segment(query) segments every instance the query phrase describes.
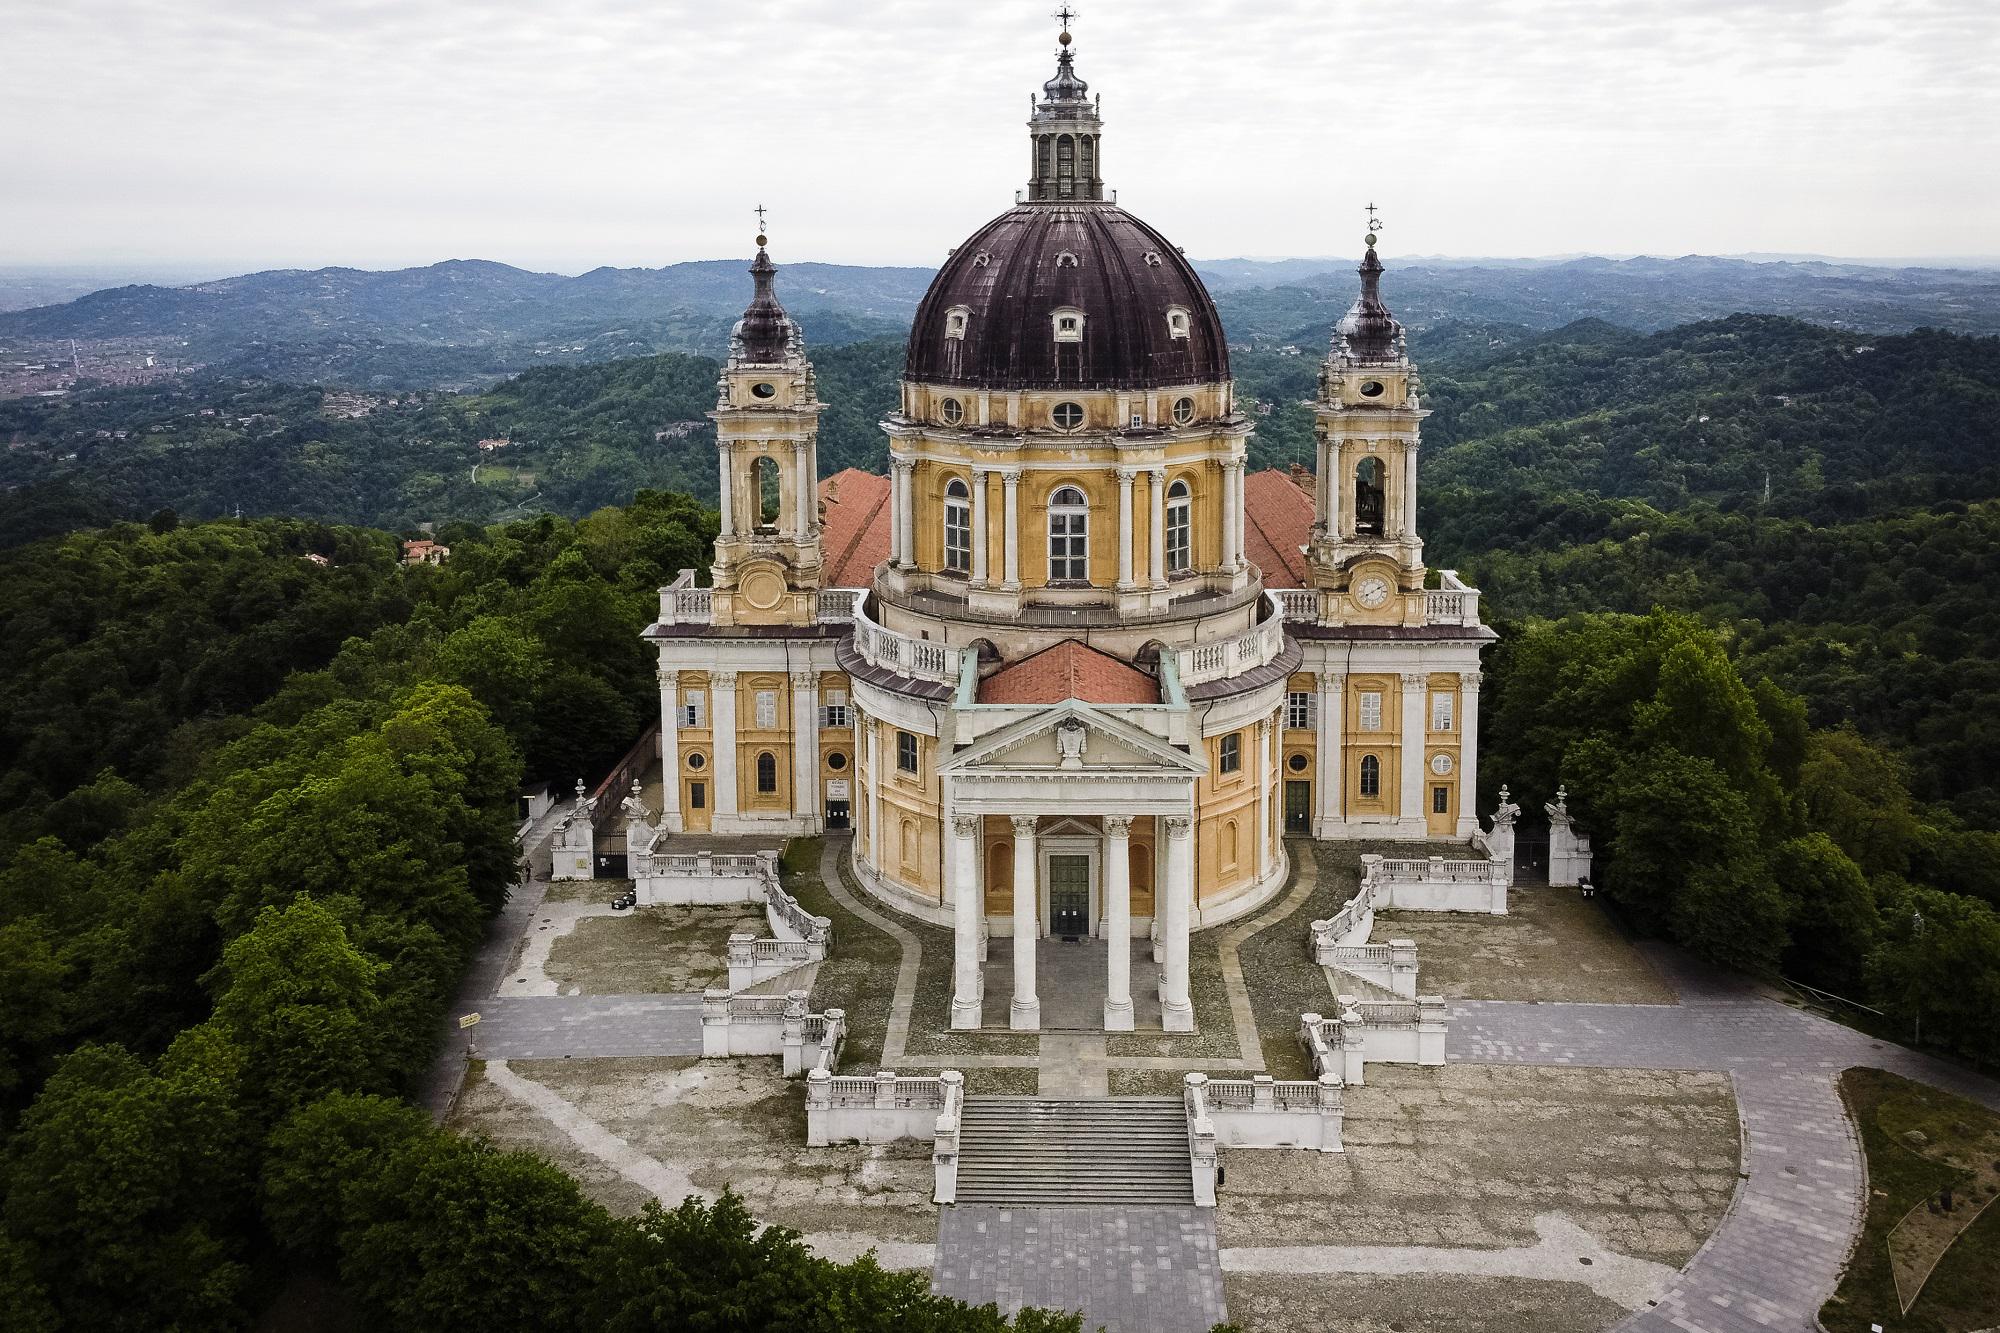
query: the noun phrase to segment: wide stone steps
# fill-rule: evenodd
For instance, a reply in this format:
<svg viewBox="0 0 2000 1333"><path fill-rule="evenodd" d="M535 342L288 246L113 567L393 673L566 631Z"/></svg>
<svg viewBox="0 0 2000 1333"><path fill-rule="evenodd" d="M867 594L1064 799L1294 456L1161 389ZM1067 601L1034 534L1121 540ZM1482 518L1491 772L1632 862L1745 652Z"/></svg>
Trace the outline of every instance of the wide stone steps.
<svg viewBox="0 0 2000 1333"><path fill-rule="evenodd" d="M1037 1206L1104 1204L1191 1205L1193 1201L1183 1104L1179 1098L1053 1098L968 1096L962 1110L957 1202L962 1205Z"/></svg>

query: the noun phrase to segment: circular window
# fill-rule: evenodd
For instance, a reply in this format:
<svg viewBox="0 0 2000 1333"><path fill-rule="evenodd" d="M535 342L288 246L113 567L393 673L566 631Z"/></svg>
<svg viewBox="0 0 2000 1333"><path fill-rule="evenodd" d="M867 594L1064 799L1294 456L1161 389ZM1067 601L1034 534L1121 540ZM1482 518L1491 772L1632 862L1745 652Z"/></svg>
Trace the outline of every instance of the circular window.
<svg viewBox="0 0 2000 1333"><path fill-rule="evenodd" d="M699 751L689 753L686 759L686 767L692 771L701 771L706 765L706 756Z"/></svg>
<svg viewBox="0 0 2000 1333"><path fill-rule="evenodd" d="M774 397L777 391L774 384L767 382L759 382L751 385L751 391L754 396L764 400Z"/></svg>
<svg viewBox="0 0 2000 1333"><path fill-rule="evenodd" d="M843 771L847 765L847 757L843 752L835 751L828 754L826 761L827 767L834 772Z"/></svg>
<svg viewBox="0 0 2000 1333"><path fill-rule="evenodd" d="M1081 426L1085 418L1084 410L1079 404L1072 402L1063 402L1056 405L1051 411L1051 419L1058 428L1065 430L1073 430Z"/></svg>
<svg viewBox="0 0 2000 1333"><path fill-rule="evenodd" d="M1366 380L1359 387L1359 392L1365 397L1376 397L1382 395L1384 391L1384 385L1378 380Z"/></svg>
<svg viewBox="0 0 2000 1333"><path fill-rule="evenodd" d="M1177 424L1185 426L1194 419L1195 411L1195 405L1192 397L1181 397L1174 403L1172 411L1173 419Z"/></svg>
<svg viewBox="0 0 2000 1333"><path fill-rule="evenodd" d="M1434 756L1430 763L1431 772L1440 777L1450 774L1455 766L1451 756L1441 753Z"/></svg>
<svg viewBox="0 0 2000 1333"><path fill-rule="evenodd" d="M964 407L958 399L949 397L942 400L940 404L940 417L947 425L957 425L964 419Z"/></svg>
<svg viewBox="0 0 2000 1333"><path fill-rule="evenodd" d="M1288 758L1288 765L1292 772L1304 772L1308 766L1309 761L1306 755L1299 753L1295 753Z"/></svg>

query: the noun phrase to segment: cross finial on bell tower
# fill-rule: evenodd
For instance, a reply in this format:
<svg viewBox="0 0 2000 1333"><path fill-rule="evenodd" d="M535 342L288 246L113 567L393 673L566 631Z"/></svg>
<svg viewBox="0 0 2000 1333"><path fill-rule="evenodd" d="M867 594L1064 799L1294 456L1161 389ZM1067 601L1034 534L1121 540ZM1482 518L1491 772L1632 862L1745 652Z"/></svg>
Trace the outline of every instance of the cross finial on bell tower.
<svg viewBox="0 0 2000 1333"><path fill-rule="evenodd" d="M1367 228L1368 236L1367 243L1372 247L1381 229L1377 207L1372 202L1364 207L1368 215L1368 224Z"/></svg>
<svg viewBox="0 0 2000 1333"><path fill-rule="evenodd" d="M757 243L760 249L767 245L766 208L761 203L755 207L754 211L758 219L757 236Z"/></svg>
<svg viewBox="0 0 2000 1333"><path fill-rule="evenodd" d="M1062 34L1059 39L1065 45L1069 43L1068 29L1072 20L1079 16L1066 2L1051 16L1057 18L1061 24Z"/></svg>

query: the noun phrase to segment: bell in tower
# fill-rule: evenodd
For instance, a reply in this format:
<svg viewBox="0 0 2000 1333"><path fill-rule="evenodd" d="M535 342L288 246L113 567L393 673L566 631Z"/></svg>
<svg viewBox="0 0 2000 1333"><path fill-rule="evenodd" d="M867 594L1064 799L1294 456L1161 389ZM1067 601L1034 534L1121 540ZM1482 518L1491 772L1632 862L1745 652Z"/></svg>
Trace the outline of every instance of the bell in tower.
<svg viewBox="0 0 2000 1333"><path fill-rule="evenodd" d="M1424 568L1416 517L1419 423L1430 413L1420 407L1418 376L1407 355L1403 329L1380 298L1382 265L1376 250L1376 222L1370 205L1370 228L1360 268L1361 293L1335 330L1331 350L1321 368L1315 413L1317 448L1316 518L1307 552L1308 582L1321 592L1322 615L1330 622L1422 623Z"/></svg>
<svg viewBox="0 0 2000 1333"><path fill-rule="evenodd" d="M822 579L822 559L817 500L816 426L822 407L799 329L774 295L775 266L760 227L757 254L749 271L755 283L753 299L733 329L729 356L719 381L717 407L709 414L716 424L720 469L720 526L712 569L714 625L811 624Z"/></svg>

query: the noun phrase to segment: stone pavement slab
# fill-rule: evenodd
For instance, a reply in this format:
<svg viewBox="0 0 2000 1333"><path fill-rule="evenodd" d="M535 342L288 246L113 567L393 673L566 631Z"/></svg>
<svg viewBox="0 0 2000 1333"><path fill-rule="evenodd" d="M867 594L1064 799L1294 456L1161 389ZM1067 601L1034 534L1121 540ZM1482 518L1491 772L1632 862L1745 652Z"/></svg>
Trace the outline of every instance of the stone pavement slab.
<svg viewBox="0 0 2000 1333"><path fill-rule="evenodd" d="M1203 1333L1226 1317L1212 1210L1192 1208L1101 1206L1014 1208L953 1206L941 1209L933 1286L939 1292L977 1305L992 1302L1009 1314L1025 1306L1082 1311L1086 1329L1104 1328L1109 1333Z"/></svg>
<svg viewBox="0 0 2000 1333"><path fill-rule="evenodd" d="M481 1002L482 1022L472 1030L473 1053L477 1058L523 1060L580 1057L698 1056L702 1053L700 997L691 994L557 997L497 997Z"/></svg>

